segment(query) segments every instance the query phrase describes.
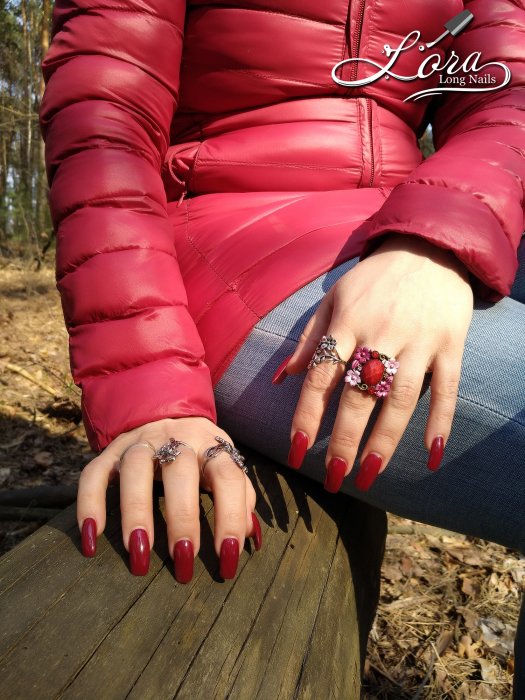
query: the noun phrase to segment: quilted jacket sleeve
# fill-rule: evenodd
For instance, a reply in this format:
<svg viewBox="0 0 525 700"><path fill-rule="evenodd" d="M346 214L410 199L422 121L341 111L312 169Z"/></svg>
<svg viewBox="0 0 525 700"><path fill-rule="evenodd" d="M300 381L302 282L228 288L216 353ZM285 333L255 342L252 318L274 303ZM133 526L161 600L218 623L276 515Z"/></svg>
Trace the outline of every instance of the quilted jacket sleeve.
<svg viewBox="0 0 525 700"><path fill-rule="evenodd" d="M473 0L464 4L475 16L469 28L455 38L450 47L463 59L474 51L482 51L482 64L494 61L503 62L513 72L509 85L495 92L449 92L440 97L432 124L437 151L414 170L406 180L394 188L380 210L365 224L367 239L361 256L362 260L375 249L381 236L389 231L421 236L437 245L451 250L467 267L475 294L489 301L497 301L510 293L518 265L516 253L524 228L525 138L525 3L521 0ZM501 81L503 77L502 68L493 73Z"/></svg>
<svg viewBox="0 0 525 700"><path fill-rule="evenodd" d="M176 256L160 169L169 141L169 127L177 102L186 3L182 0L56 0L53 14L52 41L41 65L46 85L40 112L40 129L45 142L51 216L57 235L56 279L68 332L71 370L75 382L82 390L82 415L90 445L99 452L121 433L151 421L169 417L204 416L216 423L216 412L210 372L205 362L203 344L187 307L187 297Z"/></svg>

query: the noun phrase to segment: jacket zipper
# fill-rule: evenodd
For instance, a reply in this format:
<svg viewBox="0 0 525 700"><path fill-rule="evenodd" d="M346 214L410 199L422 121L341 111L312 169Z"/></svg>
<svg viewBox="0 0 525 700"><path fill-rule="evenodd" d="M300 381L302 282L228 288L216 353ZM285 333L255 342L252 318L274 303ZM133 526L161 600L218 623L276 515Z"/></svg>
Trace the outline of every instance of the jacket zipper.
<svg viewBox="0 0 525 700"><path fill-rule="evenodd" d="M351 48L351 58L358 58L359 54L362 29L366 4L366 0L360 0L358 15ZM356 61L352 65L352 75L351 80L353 81L357 79L358 65Z"/></svg>
<svg viewBox="0 0 525 700"><path fill-rule="evenodd" d="M369 187L373 187L375 176L375 165L374 150L373 127L373 121L372 100L369 98L365 98L367 106L367 115L368 123L369 139L370 147L371 169L370 176Z"/></svg>
<svg viewBox="0 0 525 700"><path fill-rule="evenodd" d="M367 115L367 120L370 148L370 176L368 186L373 187L375 176L374 139L373 138L373 109L372 100L366 97L365 100ZM366 0L359 0L359 5L356 25L353 36L351 58L358 58L359 56L362 31L366 6ZM358 71L358 63L354 62L352 66L352 75L351 80L356 80Z"/></svg>

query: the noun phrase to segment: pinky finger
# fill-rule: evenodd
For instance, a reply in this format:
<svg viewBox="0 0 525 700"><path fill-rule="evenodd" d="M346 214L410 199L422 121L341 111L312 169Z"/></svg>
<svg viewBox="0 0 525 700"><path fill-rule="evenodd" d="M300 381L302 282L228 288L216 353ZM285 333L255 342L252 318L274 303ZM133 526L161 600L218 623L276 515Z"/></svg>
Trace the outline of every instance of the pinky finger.
<svg viewBox="0 0 525 700"><path fill-rule="evenodd" d="M427 466L431 471L436 471L441 463L445 447L451 432L454 415L456 410L458 390L462 363L462 352L454 354L439 355L434 362L431 383L431 397L429 414L424 441L429 454Z"/></svg>
<svg viewBox="0 0 525 700"><path fill-rule="evenodd" d="M96 553L96 539L104 531L106 523L106 493L110 477L114 473L117 460L114 455L103 453L92 460L84 468L81 473L78 486L77 501L77 522L81 532L82 554L87 557L93 557Z"/></svg>

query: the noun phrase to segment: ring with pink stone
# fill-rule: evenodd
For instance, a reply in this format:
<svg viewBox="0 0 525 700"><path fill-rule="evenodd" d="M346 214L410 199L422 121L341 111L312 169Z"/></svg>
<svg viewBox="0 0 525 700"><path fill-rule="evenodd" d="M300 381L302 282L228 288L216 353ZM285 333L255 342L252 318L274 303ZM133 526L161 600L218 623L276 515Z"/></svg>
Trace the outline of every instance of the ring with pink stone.
<svg viewBox="0 0 525 700"><path fill-rule="evenodd" d="M385 398L390 391L394 376L399 368L399 363L395 358L371 349L365 346L357 346L351 358L346 365L351 368L345 373L344 381L357 388L379 398Z"/></svg>

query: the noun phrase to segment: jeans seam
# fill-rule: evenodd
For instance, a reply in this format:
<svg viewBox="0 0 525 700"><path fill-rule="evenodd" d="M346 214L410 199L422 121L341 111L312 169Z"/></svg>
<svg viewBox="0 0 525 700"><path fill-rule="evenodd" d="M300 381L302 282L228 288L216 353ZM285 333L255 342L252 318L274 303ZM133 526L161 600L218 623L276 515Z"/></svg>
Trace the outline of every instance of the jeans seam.
<svg viewBox="0 0 525 700"><path fill-rule="evenodd" d="M499 417L516 424L523 428L525 424L520 422L513 417L512 416L508 416L490 407L476 401L470 398L463 396L458 392L458 399L462 399L462 400L479 407Z"/></svg>

